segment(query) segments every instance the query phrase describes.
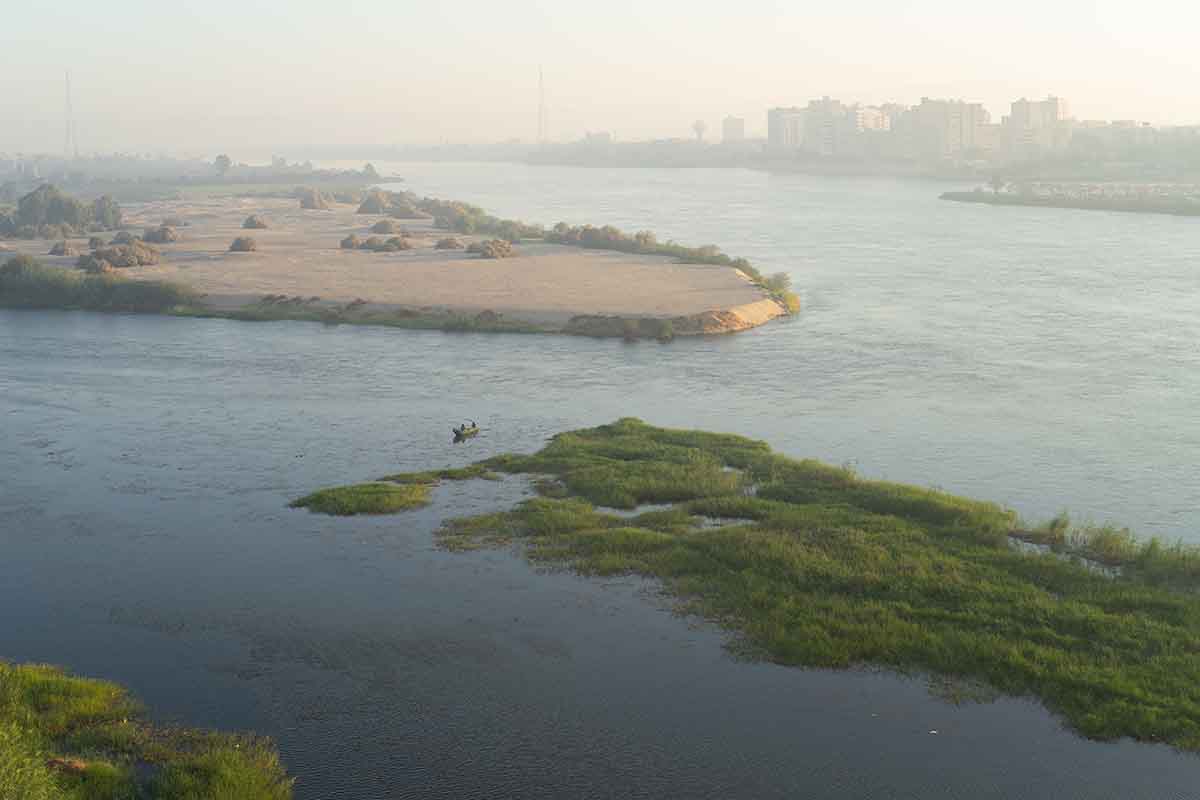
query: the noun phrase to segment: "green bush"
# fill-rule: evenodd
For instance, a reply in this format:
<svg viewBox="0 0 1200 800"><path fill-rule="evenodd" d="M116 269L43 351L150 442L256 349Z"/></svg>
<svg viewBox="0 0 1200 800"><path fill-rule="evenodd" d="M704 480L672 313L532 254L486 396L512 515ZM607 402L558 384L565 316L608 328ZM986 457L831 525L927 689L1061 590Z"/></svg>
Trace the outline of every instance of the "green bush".
<svg viewBox="0 0 1200 800"><path fill-rule="evenodd" d="M495 239L486 241L473 243L467 248L467 252L485 259L499 259L515 257L517 253L510 242L504 239Z"/></svg>
<svg viewBox="0 0 1200 800"><path fill-rule="evenodd" d="M18 256L8 261L0 269L0 306L21 308L102 310L106 311L161 312L193 303L195 299L194 293L180 285L159 281L130 280L111 275L92 275L48 267L27 256ZM94 259L94 254L83 258Z"/></svg>
<svg viewBox="0 0 1200 800"><path fill-rule="evenodd" d="M243 221L242 226L243 229L267 229L269 226L267 222L260 216L256 214L251 214Z"/></svg>
<svg viewBox="0 0 1200 800"><path fill-rule="evenodd" d="M180 237L175 229L165 225L154 228L147 228L144 232L142 239L145 242L159 244L177 242Z"/></svg>
<svg viewBox="0 0 1200 800"><path fill-rule="evenodd" d="M229 248L229 252L252 252L258 249L257 241L253 237L245 236L241 236L234 239Z"/></svg>

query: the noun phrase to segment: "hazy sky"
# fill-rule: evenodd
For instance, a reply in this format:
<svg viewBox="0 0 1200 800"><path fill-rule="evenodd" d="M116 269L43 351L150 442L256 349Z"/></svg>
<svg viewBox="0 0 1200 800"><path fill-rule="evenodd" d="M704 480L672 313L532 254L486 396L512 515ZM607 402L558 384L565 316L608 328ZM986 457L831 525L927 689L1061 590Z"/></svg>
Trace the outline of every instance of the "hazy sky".
<svg viewBox="0 0 1200 800"><path fill-rule="evenodd" d="M845 0L833 3L678 0L359 1L273 2L212 0L202 3L70 0L54 3L8 0L0 27L0 151L59 151L63 140L64 70L71 69L81 149L251 153L310 144L476 142L537 137L537 68L544 65L550 139L573 139L588 130L610 130L623 139L689 135L690 122L703 117L714 131L726 113L746 117L750 134L763 133L768 106L800 104L825 93L847 101L916 103L923 96L963 97L985 103L997 119L1017 96L1063 95L1078 118L1128 118L1174 124L1200 123L1200 5L1195 2L1018 0L996 3Z"/></svg>

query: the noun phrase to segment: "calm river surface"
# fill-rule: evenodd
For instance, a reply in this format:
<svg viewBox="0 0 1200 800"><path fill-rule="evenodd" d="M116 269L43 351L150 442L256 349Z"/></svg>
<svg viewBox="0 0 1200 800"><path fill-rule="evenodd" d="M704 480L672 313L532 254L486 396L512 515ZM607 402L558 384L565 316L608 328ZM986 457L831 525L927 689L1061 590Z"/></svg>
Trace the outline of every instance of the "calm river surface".
<svg viewBox="0 0 1200 800"><path fill-rule="evenodd" d="M1087 743L1065 732L1034 703L1017 699L956 707L930 698L924 682L875 673L827 673L736 662L722 650L720 632L671 616L647 584L537 573L509 552L446 554L433 548L432 531L443 517L513 503L526 491L521 481L446 486L423 512L377 519L331 519L285 508L289 499L319 486L375 477L387 471L457 465L505 450L533 451L554 431L626 416L760 436L787 453L856 464L862 472L998 500L1037 520L1060 510L1200 542L1200 427L1193 398L1200 394L1200 231L1194 220L1040 209L999 209L938 203L934 183L782 177L742 171L585 170L492 165L389 165L418 192L469 200L511 217L645 227L689 243L715 242L771 271L791 271L806 305L801 318L732 337L631 346L611 341L65 313L0 312L0 658L49 661L129 684L160 719L265 732L277 738L302 798L512 797L1080 797L1194 797L1200 760L1148 745ZM485 433L465 447L449 446L448 426L464 416L480 420Z"/></svg>

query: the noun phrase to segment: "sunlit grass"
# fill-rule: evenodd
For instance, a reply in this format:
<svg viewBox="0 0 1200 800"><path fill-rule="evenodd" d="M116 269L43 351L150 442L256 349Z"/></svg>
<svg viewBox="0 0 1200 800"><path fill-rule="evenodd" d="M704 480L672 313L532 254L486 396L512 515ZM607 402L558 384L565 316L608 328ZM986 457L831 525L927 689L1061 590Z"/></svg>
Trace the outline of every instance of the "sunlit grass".
<svg viewBox="0 0 1200 800"><path fill-rule="evenodd" d="M54 667L42 665L12 665L0 661L0 798L79 800L285 800L291 797L291 784L271 743L256 738L182 729L156 729L141 718L139 706L116 683L73 677Z"/></svg>
<svg viewBox="0 0 1200 800"><path fill-rule="evenodd" d="M780 664L836 668L873 665L970 681L1015 696L1036 696L1080 734L1101 740L1128 737L1200 750L1200 605L1194 549L1141 542L1119 529L1071 529L1060 522L1045 528L1064 547L1123 568L1118 577L1106 576L1055 555L1020 552L1009 545L1018 521L1007 509L935 490L859 478L851 470L775 455L765 443L734 436L656 428L628 418L608 426L560 434L537 454L501 456L476 465L482 469L536 475L543 494L510 511L452 520L438 534L445 547L458 550L522 543L529 559L595 575L635 574L659 579L685 610L713 619L731 631L738 648ZM624 519L598 511L596 505L629 508L663 501L674 506ZM704 528L696 523L702 516L736 520L727 527Z"/></svg>
<svg viewBox="0 0 1200 800"><path fill-rule="evenodd" d="M373 482L344 487L339 487L319 490L292 502L291 507L306 508L314 512L331 515L348 516L363 514L384 514L423 507L430 502L430 484L421 482L403 484L379 482Z"/></svg>

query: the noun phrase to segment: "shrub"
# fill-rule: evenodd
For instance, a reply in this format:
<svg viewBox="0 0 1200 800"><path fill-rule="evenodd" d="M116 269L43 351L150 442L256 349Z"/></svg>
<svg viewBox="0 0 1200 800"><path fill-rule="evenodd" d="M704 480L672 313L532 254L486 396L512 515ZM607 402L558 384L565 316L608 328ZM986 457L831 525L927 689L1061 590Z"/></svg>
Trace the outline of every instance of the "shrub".
<svg viewBox="0 0 1200 800"><path fill-rule="evenodd" d="M266 229L269 227L267 222L260 216L256 214L250 214L244 221L242 225L242 229Z"/></svg>
<svg viewBox="0 0 1200 800"><path fill-rule="evenodd" d="M397 236L389 238L384 244L384 250L393 251L410 250L413 246L409 240L403 237Z"/></svg>
<svg viewBox="0 0 1200 800"><path fill-rule="evenodd" d="M101 238L96 236L91 236L88 241L88 247L90 250L94 250L104 246L104 242Z"/></svg>
<svg viewBox="0 0 1200 800"><path fill-rule="evenodd" d="M78 255L78 251L66 241L61 241L52 246L48 254L52 256L69 256L73 257Z"/></svg>
<svg viewBox="0 0 1200 800"><path fill-rule="evenodd" d="M253 237L243 236L234 239L229 248L229 252L252 252L258 250L257 242Z"/></svg>
<svg viewBox="0 0 1200 800"><path fill-rule="evenodd" d="M442 250L463 249L464 246L460 240L454 237L447 237L438 240L435 245L436 249Z"/></svg>
<svg viewBox="0 0 1200 800"><path fill-rule="evenodd" d="M85 272L91 274L102 274L114 272L114 268L111 263L93 254L89 254L81 256L76 265Z"/></svg>
<svg viewBox="0 0 1200 800"><path fill-rule="evenodd" d="M302 209L323 210L329 210L329 205L328 198L321 192L313 188L305 187L296 191L299 198Z"/></svg>
<svg viewBox="0 0 1200 800"><path fill-rule="evenodd" d="M491 259L499 259L513 257L517 254L511 243L503 239L493 239L488 241L473 243L466 249L470 253L475 254L482 258Z"/></svg>
<svg viewBox="0 0 1200 800"><path fill-rule="evenodd" d="M91 207L91 219L103 230L112 230L120 227L122 223L122 213L117 201L110 196L106 195L94 200Z"/></svg>
<svg viewBox="0 0 1200 800"><path fill-rule="evenodd" d="M157 264L160 260L160 254L158 250L144 243L138 239L133 239L129 244L112 246L98 249L92 254L98 259L105 260L115 267L122 268Z"/></svg>
<svg viewBox="0 0 1200 800"><path fill-rule="evenodd" d="M178 241L180 237L173 228L164 225L157 228L150 228L146 229L143 235L143 241L150 243L169 243Z"/></svg>
<svg viewBox="0 0 1200 800"><path fill-rule="evenodd" d="M110 244L115 245L127 245L139 240L139 237L127 231L120 231L111 239Z"/></svg>
<svg viewBox="0 0 1200 800"><path fill-rule="evenodd" d="M175 228L186 227L190 224L181 218L176 216L172 216L164 219L162 223L163 226Z"/></svg>
<svg viewBox="0 0 1200 800"><path fill-rule="evenodd" d="M377 250L383 245L383 240L378 237L372 236L361 242L358 249L373 250Z"/></svg>
<svg viewBox="0 0 1200 800"><path fill-rule="evenodd" d="M371 233L382 234L387 234L398 233L400 229L392 220L388 220L384 219L374 224L371 229Z"/></svg>
<svg viewBox="0 0 1200 800"><path fill-rule="evenodd" d="M96 310L146 312L160 312L194 301L194 294L184 287L169 282L130 280L110 274L84 274L45 266L27 256L18 256L8 261L0 270L0 306L23 308L76 308ZM89 265L100 261L93 255L86 255Z"/></svg>
<svg viewBox="0 0 1200 800"><path fill-rule="evenodd" d="M341 240L340 245L341 249L358 249L361 245L361 241L358 236L354 234L353 233Z"/></svg>
<svg viewBox="0 0 1200 800"><path fill-rule="evenodd" d="M53 185L45 184L18 199L17 216L18 224L38 227L44 225L67 225L72 228L81 228L91 221L92 217L89 209L76 199L64 194Z"/></svg>
<svg viewBox="0 0 1200 800"><path fill-rule="evenodd" d="M384 214L389 204L389 193L382 190L371 190L365 194L363 199L357 211L360 214Z"/></svg>

